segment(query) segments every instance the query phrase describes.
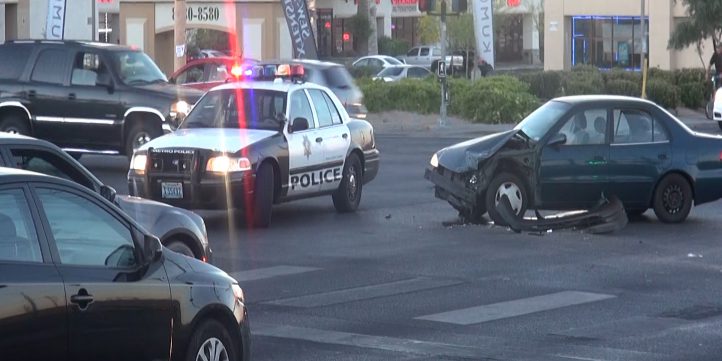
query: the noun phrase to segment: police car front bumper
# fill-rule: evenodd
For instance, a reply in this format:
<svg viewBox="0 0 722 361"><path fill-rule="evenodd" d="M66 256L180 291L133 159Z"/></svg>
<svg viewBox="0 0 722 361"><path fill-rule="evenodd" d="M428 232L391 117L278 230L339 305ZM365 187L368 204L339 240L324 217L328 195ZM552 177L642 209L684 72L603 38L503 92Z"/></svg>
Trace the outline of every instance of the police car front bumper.
<svg viewBox="0 0 722 361"><path fill-rule="evenodd" d="M229 176L206 175L198 180L168 176L151 174L147 176L138 174L129 174L128 180L129 194L166 203L175 206L188 209L206 209L210 210L233 209L244 209L252 197L255 174L249 171L229 174ZM162 191L163 183L181 183L182 191L182 197L176 198L163 197Z"/></svg>

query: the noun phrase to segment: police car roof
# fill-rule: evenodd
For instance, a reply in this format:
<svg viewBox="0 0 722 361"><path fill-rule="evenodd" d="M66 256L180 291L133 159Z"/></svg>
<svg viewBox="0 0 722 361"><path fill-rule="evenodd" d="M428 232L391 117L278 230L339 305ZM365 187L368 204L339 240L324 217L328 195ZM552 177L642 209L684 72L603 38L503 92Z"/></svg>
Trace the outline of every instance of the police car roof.
<svg viewBox="0 0 722 361"><path fill-rule="evenodd" d="M288 92L298 89L317 89L326 90L326 88L318 84L307 82L298 83L285 79L278 79L274 80L246 81L234 82L225 84L214 87L210 91L234 89L245 89L268 90Z"/></svg>

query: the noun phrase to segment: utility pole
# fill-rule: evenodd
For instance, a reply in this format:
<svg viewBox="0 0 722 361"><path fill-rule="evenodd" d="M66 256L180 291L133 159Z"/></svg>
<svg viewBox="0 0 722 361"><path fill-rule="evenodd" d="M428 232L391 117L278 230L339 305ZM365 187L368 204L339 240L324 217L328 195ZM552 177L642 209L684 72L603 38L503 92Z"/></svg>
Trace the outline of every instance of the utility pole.
<svg viewBox="0 0 722 361"><path fill-rule="evenodd" d="M447 7L446 0L441 0L440 19L440 27L441 53L441 59L439 62L439 67L444 66L444 74L446 75L447 64L446 63L447 48L446 29L447 31L446 23ZM443 127L447 125L447 104L448 94L447 77L443 76L441 79L441 98L440 113L439 126Z"/></svg>
<svg viewBox="0 0 722 361"><path fill-rule="evenodd" d="M641 64L640 64L643 75L642 93L641 97L646 100L646 88L648 63L647 54L648 50L647 39L647 35L645 17L645 4L646 0L641 0L641 18L642 44Z"/></svg>
<svg viewBox="0 0 722 361"><path fill-rule="evenodd" d="M185 63L187 50L186 41L186 4L185 0L174 0L174 43L175 47L174 52L174 71L176 71L182 67Z"/></svg>

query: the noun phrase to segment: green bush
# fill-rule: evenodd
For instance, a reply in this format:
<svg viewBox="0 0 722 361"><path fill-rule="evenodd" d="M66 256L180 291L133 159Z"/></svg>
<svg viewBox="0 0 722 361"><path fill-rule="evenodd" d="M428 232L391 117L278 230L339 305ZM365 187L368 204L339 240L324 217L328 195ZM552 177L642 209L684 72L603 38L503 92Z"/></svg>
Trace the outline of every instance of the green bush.
<svg viewBox="0 0 722 361"><path fill-rule="evenodd" d="M564 95L576 95L599 94L604 92L604 80L601 73L597 68L589 66L577 66L569 72L564 72L562 84L563 89L562 91Z"/></svg>
<svg viewBox="0 0 722 361"><path fill-rule="evenodd" d="M602 73L605 83L609 83L610 81L617 80L622 80L634 82L640 84L640 89L641 87L642 78L641 73L637 72L620 69L613 69L609 71L606 71Z"/></svg>
<svg viewBox="0 0 722 361"><path fill-rule="evenodd" d="M494 123L514 123L519 121L539 106L539 100L529 93L528 85L512 76L494 76L485 78L472 82L468 86L457 83L452 85L459 93L452 93L452 103L450 107L450 113L475 122ZM454 96L458 99L453 100Z"/></svg>
<svg viewBox="0 0 722 361"><path fill-rule="evenodd" d="M705 99L709 99L705 95L705 84L698 82L687 82L679 85L680 96L681 104L686 107L692 109L696 109L701 107L705 103Z"/></svg>
<svg viewBox="0 0 722 361"><path fill-rule="evenodd" d="M409 44L405 41L397 39L393 39L389 37L382 37L378 39L378 48L379 54L382 54L392 56L404 55L409 49Z"/></svg>
<svg viewBox="0 0 722 361"><path fill-rule="evenodd" d="M648 72L648 81L655 80L661 80L674 85L676 84L676 79L675 75L673 71L663 70L656 68L650 68Z"/></svg>
<svg viewBox="0 0 722 361"><path fill-rule="evenodd" d="M381 80L371 81L359 81L358 84L364 94L365 105L370 112L378 112L398 110L427 114L438 112L440 105L440 85L434 80L404 79L398 82L385 82Z"/></svg>
<svg viewBox="0 0 722 361"><path fill-rule="evenodd" d="M632 81L623 79L613 79L606 82L606 93L608 94L629 96L633 96L638 97L641 93L641 85L637 82Z"/></svg>
<svg viewBox="0 0 722 361"><path fill-rule="evenodd" d="M687 68L674 71L675 79L675 84L679 85L688 83L692 83L696 82L701 83L706 83L709 79L706 78L706 73L705 69L697 68Z"/></svg>
<svg viewBox="0 0 722 361"><path fill-rule="evenodd" d="M377 68L368 66L356 67L351 66L348 69L353 78L370 78L375 76L382 70Z"/></svg>
<svg viewBox="0 0 722 361"><path fill-rule="evenodd" d="M523 73L517 76L522 81L528 84L531 93L541 99L548 100L560 96L562 93L562 73L558 71L541 71L537 72Z"/></svg>
<svg viewBox="0 0 722 361"><path fill-rule="evenodd" d="M667 109L676 109L680 102L680 92L678 87L671 82L656 78L658 79L651 79L647 85L647 95L648 99Z"/></svg>

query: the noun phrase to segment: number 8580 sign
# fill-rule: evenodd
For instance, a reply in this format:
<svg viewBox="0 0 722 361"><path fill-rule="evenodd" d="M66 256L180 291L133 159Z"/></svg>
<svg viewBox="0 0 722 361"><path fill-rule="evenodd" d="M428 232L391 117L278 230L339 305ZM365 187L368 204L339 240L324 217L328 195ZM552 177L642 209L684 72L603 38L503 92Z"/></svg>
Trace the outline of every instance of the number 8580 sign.
<svg viewBox="0 0 722 361"><path fill-rule="evenodd" d="M186 20L191 22L196 21L203 22L207 21L214 22L218 21L220 18L220 8L217 6L191 6L187 8L186 15ZM172 18L174 21L175 10L176 9L172 8Z"/></svg>

